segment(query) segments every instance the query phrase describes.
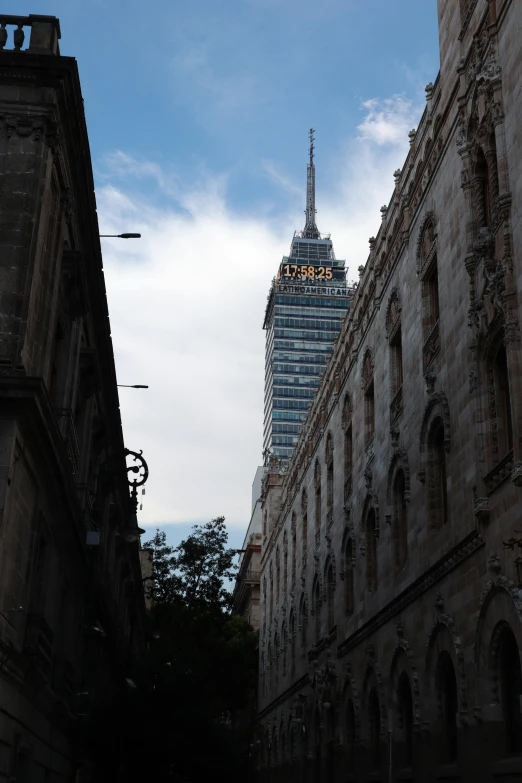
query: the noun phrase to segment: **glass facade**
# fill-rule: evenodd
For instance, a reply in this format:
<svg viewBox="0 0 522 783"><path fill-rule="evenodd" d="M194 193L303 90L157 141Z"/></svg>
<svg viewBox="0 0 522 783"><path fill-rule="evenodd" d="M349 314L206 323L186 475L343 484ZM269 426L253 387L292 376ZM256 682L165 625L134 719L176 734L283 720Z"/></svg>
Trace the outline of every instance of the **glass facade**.
<svg viewBox="0 0 522 783"><path fill-rule="evenodd" d="M282 459L289 459L340 330L342 321L349 307L345 262L335 258L332 242L329 237L321 237L317 231L309 232L305 231L294 234L289 256L283 258L270 291L264 322L266 334L264 430L263 447Z"/></svg>

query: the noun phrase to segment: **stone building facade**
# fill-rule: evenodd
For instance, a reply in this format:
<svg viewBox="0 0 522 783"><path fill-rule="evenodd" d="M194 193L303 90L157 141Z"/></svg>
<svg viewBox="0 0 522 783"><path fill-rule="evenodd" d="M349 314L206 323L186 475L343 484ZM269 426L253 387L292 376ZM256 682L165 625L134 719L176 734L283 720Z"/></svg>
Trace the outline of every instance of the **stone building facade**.
<svg viewBox="0 0 522 783"><path fill-rule="evenodd" d="M260 565L262 536L261 531L262 525L261 518L261 493L262 479L265 472L265 466L259 466L256 472L252 488L252 511L239 559L236 580L233 592L233 613L243 616L255 631L259 631L260 597Z"/></svg>
<svg viewBox="0 0 522 783"><path fill-rule="evenodd" d="M106 709L124 699L139 681L144 639L144 602L139 559L139 535L134 504L130 498L104 280L91 161L76 60L59 55L60 24L55 17L16 17L1 15L0 20L0 664L0 779L34 783L60 783L112 779L121 768L126 726L113 725L105 740L91 731ZM93 767L93 744L107 741L107 770Z"/></svg>
<svg viewBox="0 0 522 783"><path fill-rule="evenodd" d="M271 459L264 482L258 734L254 742L260 779L273 781L516 781L522 776L522 562L517 550L522 484L522 218L522 50L520 46L522 3L507 0L438 0L440 73L426 88L426 107L417 130L410 133L410 150L402 169L394 173L395 186L369 254L334 352L288 468ZM502 545L511 538L514 551Z"/></svg>

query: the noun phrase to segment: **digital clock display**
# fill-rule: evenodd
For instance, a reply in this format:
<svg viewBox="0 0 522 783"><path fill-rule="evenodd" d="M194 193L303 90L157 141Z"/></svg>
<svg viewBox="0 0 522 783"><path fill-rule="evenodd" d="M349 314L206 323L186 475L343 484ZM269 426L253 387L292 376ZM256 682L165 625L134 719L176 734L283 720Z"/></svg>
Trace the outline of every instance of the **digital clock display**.
<svg viewBox="0 0 522 783"><path fill-rule="evenodd" d="M297 278L320 279L331 280L333 277L333 271L331 266L320 266L316 267L311 265L283 264L280 269L280 275L285 278Z"/></svg>

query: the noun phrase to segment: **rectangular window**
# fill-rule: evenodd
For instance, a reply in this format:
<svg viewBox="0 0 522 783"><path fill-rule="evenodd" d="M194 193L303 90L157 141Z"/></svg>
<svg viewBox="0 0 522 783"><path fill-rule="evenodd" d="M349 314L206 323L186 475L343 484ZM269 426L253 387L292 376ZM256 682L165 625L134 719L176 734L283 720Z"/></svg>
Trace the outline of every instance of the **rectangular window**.
<svg viewBox="0 0 522 783"><path fill-rule="evenodd" d="M437 267L435 263L434 269L426 281L428 287L429 309L430 326L433 328L439 319L439 301L438 280Z"/></svg>
<svg viewBox="0 0 522 783"><path fill-rule="evenodd" d="M391 344L392 356L392 396L394 396L402 386L403 380L402 346L401 331L400 328Z"/></svg>

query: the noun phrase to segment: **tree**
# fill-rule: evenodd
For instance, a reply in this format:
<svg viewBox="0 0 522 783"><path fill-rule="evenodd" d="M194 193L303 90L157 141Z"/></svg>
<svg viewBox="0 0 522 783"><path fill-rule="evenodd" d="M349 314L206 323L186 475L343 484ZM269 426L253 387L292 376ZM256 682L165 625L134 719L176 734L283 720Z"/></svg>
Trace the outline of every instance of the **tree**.
<svg viewBox="0 0 522 783"><path fill-rule="evenodd" d="M151 548L153 552L153 575L146 589L155 602L179 602L189 606L198 605L226 609L231 609L231 595L225 584L225 580L231 580L236 576L237 568L233 562L238 550L226 547L228 539L224 517L219 517L202 525L194 525L192 534L177 547L173 548L166 544L166 534L158 529L153 539L145 544L144 548Z"/></svg>
<svg viewBox="0 0 522 783"><path fill-rule="evenodd" d="M145 581L145 588L155 602L149 613L150 637L146 679L118 713L99 717L110 736L109 725L123 721L126 752L124 779L190 783L206 779L225 779L230 783L245 779L244 765L249 743L248 729L238 736L237 728L232 725L232 716L247 706L256 683L257 659L257 636L243 618L232 614L230 590L226 587L237 571L234 561L238 551L227 547L228 538L223 516L194 527L192 534L175 548L167 546L165 533L158 530L153 538L143 546L153 550L153 577Z"/></svg>

